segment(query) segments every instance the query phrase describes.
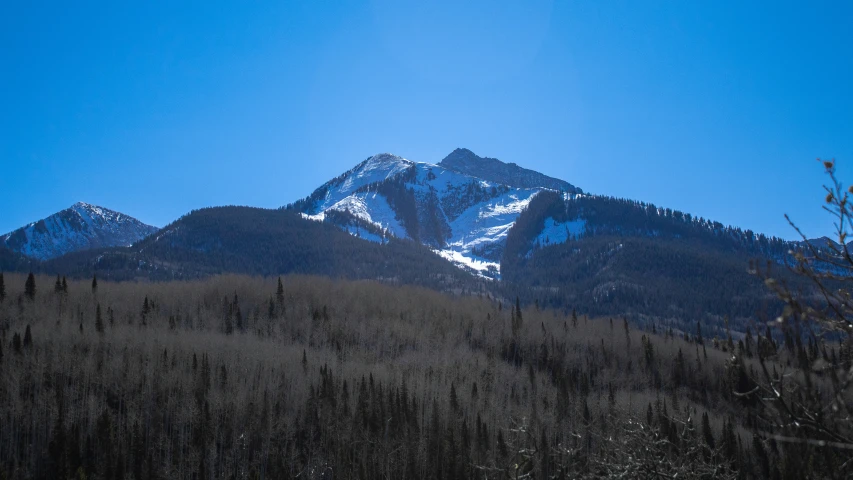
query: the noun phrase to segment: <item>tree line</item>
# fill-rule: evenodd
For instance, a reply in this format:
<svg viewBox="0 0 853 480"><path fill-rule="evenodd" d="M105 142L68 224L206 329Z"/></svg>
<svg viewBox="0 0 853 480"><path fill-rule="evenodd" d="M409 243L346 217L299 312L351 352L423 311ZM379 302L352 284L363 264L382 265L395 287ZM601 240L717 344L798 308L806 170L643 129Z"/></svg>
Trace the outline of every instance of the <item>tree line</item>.
<svg viewBox="0 0 853 480"><path fill-rule="evenodd" d="M751 388L760 360L738 352L779 351L782 356L764 365L784 369L786 350L759 329L743 347L730 335L715 339L707 332L680 334L671 329L639 330L622 317L589 318L486 295L452 296L421 288L300 276L264 278L227 275L185 282L111 282L100 277L84 280L7 273L0 277L5 295L0 306L0 478L45 478L575 478L676 476L687 478L799 478L819 472L833 478L845 459L834 450L778 442L761 419L759 407L738 394ZM811 352L848 366L850 353L816 338Z"/></svg>

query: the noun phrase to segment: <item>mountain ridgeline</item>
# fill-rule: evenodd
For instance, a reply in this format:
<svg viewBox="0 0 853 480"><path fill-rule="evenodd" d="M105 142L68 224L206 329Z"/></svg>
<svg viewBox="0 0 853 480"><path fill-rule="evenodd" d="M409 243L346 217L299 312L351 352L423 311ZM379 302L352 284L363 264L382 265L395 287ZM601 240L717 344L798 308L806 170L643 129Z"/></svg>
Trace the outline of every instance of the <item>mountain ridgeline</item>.
<svg viewBox="0 0 853 480"><path fill-rule="evenodd" d="M458 148L441 161L439 165L445 168L464 174L480 178L487 181L518 188L542 188L573 193L584 193L581 189L576 187L565 181L551 177L538 172L521 167L513 163L506 163L494 158L480 157L468 149Z"/></svg>
<svg viewBox="0 0 853 480"><path fill-rule="evenodd" d="M95 274L116 280L143 279L163 280L200 278L229 272L265 276L292 273L413 284L450 291L478 291L531 304L594 314L625 315L637 320L664 319L685 330L698 318L713 319L719 326L727 316L736 327L777 308L759 278L749 272L750 261L785 265L795 244L642 202L586 194L571 183L492 158L481 157L466 149L457 149L437 164L416 162L388 153L371 156L341 175L323 184L307 197L277 210L242 207L217 207L193 211L159 231L119 212L82 203L0 238L0 269L86 277Z"/></svg>
<svg viewBox="0 0 853 480"><path fill-rule="evenodd" d="M156 227L147 225L132 217L112 210L79 202L69 208L0 237L0 243L10 250L37 260L47 260L77 251L105 247L128 246L157 231Z"/></svg>
<svg viewBox="0 0 853 480"><path fill-rule="evenodd" d="M383 243L365 241L326 223L310 221L291 211L229 206L208 208L194 211L169 225L156 234L131 247L73 254L45 263L45 272L65 272L80 277L96 274L116 280L150 278L159 280L199 278L226 273L239 273L268 276L282 274L311 274L350 279L378 279L389 283L412 284L442 289L462 288L474 284L473 279L426 248L408 240L392 238Z"/></svg>
<svg viewBox="0 0 853 480"><path fill-rule="evenodd" d="M753 318L775 315L781 306L766 289L762 280L749 271L750 261L787 263L792 243L730 227L675 211L644 203L606 197L580 196L568 199L555 192L543 192L532 201L509 232L501 264L504 289L521 292L525 298L535 298L541 305L562 308L567 306L600 314L623 314L636 318L665 318L679 329L690 331L697 318L712 318L719 327L728 316L734 328L743 331ZM548 231L559 240L560 225L574 225L578 234L563 242L553 240L542 232ZM802 283L780 265L777 273L794 285Z"/></svg>

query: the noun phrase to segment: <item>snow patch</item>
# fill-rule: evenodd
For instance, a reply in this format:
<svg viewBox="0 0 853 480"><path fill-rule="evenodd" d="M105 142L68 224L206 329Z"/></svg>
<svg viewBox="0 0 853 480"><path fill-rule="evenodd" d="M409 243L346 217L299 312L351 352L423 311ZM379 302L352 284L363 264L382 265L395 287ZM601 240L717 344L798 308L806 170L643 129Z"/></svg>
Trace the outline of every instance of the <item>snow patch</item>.
<svg viewBox="0 0 853 480"><path fill-rule="evenodd" d="M346 211L355 216L365 221L398 238L407 238L406 230L396 218L396 214L390 206L384 196L375 192L369 192L367 193L361 193L349 196L333 205L328 210Z"/></svg>
<svg viewBox="0 0 853 480"><path fill-rule="evenodd" d="M586 221L582 219L578 219L562 223L555 220L549 216L545 221L545 226L533 243L542 246L564 243L570 239L576 239L585 232Z"/></svg>
<svg viewBox="0 0 853 480"><path fill-rule="evenodd" d="M486 245L504 241L509 231L514 224L518 216L528 205L539 190L517 189L495 198L473 206L465 211L450 224L452 233L448 246L466 253Z"/></svg>
<svg viewBox="0 0 853 480"><path fill-rule="evenodd" d="M375 243L383 244L385 243L384 239L380 236L375 234L358 228L354 226L347 226L345 231L351 235L358 238Z"/></svg>
<svg viewBox="0 0 853 480"><path fill-rule="evenodd" d="M435 253L461 268L472 270L480 276L486 278L498 278L500 271L500 267L499 263L486 260L471 254L465 254L459 251L448 249L442 250L435 250Z"/></svg>
<svg viewBox="0 0 853 480"><path fill-rule="evenodd" d="M325 220L325 213L326 212L322 211L317 214L313 215L303 213L299 213L301 217L307 220L322 222Z"/></svg>

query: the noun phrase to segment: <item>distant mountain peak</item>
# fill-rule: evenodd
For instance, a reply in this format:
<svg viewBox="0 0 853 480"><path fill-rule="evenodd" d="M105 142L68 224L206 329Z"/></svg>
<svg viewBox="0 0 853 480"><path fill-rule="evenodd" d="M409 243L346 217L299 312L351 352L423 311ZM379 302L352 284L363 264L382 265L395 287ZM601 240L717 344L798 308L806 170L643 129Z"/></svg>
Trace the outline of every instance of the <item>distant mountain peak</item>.
<svg viewBox="0 0 853 480"><path fill-rule="evenodd" d="M485 180L518 188L545 188L573 193L582 193L581 190L566 181L551 177L535 171L521 167L514 163L506 163L498 159L479 156L467 148L457 148L438 164L444 168Z"/></svg>
<svg viewBox="0 0 853 480"><path fill-rule="evenodd" d="M10 249L31 258L45 260L58 257L71 252L103 247L128 246L157 231L156 227L145 224L134 218L119 212L84 202L77 202L70 207L38 221L27 225L0 237L0 242Z"/></svg>
<svg viewBox="0 0 853 480"><path fill-rule="evenodd" d="M387 176L392 176L409 167L416 163L397 155L389 153L380 153L370 157L355 167L352 172L357 176L364 176L374 172L377 174L384 174Z"/></svg>

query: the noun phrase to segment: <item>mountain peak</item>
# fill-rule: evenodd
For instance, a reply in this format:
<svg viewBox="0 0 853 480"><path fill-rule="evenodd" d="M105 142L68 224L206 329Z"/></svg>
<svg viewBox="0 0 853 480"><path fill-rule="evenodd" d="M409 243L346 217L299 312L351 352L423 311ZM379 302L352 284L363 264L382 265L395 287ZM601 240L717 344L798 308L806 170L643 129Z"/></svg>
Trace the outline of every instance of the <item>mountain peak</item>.
<svg viewBox="0 0 853 480"><path fill-rule="evenodd" d="M0 244L14 251L31 258L45 260L61 256L67 253L101 247L127 246L157 231L156 227L147 225L132 217L112 210L83 202L77 202L70 207L40 220L27 225L0 237Z"/></svg>
<svg viewBox="0 0 853 480"><path fill-rule="evenodd" d="M397 155L390 153L380 153L370 157L357 167L363 170L381 169L386 168L392 170L400 166L405 167L412 165L414 162Z"/></svg>
<svg viewBox="0 0 853 480"><path fill-rule="evenodd" d="M486 180L518 188L545 188L573 193L583 193L580 189L563 180L557 179L532 170L521 167L514 163L506 163L498 159L479 156L467 148L457 148L441 161L439 165L447 169Z"/></svg>

